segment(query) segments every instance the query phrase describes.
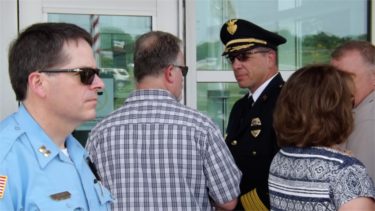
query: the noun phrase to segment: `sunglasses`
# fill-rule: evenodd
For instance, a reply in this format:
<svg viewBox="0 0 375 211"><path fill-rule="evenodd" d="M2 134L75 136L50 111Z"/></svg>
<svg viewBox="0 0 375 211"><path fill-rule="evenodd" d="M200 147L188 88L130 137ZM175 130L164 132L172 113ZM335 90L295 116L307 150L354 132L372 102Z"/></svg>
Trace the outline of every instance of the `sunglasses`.
<svg viewBox="0 0 375 211"><path fill-rule="evenodd" d="M187 77L186 76L188 72L188 66L183 66L172 64L174 67L177 67L181 70L183 77Z"/></svg>
<svg viewBox="0 0 375 211"><path fill-rule="evenodd" d="M231 64L233 64L235 60L236 59L241 62L247 61L250 57L251 55L259 53L267 53L270 51L268 50L261 50L257 51L249 51L235 54L227 55L227 57L226 57Z"/></svg>
<svg viewBox="0 0 375 211"><path fill-rule="evenodd" d="M90 85L93 83L95 76L95 75L99 76L100 69L96 68L83 67L81 68L63 69L54 69L42 70L38 71L42 73L68 73L70 72L79 74L81 82L86 85Z"/></svg>

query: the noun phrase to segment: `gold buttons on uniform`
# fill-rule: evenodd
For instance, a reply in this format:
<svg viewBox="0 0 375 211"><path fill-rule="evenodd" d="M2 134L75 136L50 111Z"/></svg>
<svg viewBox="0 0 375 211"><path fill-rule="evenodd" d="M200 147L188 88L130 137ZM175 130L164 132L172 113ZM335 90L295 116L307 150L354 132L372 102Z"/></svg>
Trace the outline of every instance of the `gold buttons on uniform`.
<svg viewBox="0 0 375 211"><path fill-rule="evenodd" d="M252 151L252 155L254 156L258 153L256 151Z"/></svg>
<svg viewBox="0 0 375 211"><path fill-rule="evenodd" d="M42 146L38 149L40 153L41 153L46 157L47 157L52 153L47 149L46 148L44 145Z"/></svg>
<svg viewBox="0 0 375 211"><path fill-rule="evenodd" d="M237 145L237 140L233 140L231 143L232 147L233 146Z"/></svg>

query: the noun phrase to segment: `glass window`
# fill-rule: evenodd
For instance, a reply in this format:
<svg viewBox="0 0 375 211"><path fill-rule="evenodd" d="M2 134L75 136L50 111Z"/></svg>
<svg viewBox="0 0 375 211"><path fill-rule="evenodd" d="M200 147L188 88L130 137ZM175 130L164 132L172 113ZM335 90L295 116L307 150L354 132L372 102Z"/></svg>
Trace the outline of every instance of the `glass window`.
<svg viewBox="0 0 375 211"><path fill-rule="evenodd" d="M198 70L229 70L230 68L227 63L221 56L223 49L219 35L222 24L227 20L233 18L237 18L246 19L269 30L277 32L287 38L288 42L279 48L279 64L280 70L293 70L307 64L319 62L327 62L331 51L339 44L349 39L367 39L368 34L367 23L368 13L367 15L368 0L260 0L196 0L196 33L197 41L196 45L197 67Z"/></svg>
<svg viewBox="0 0 375 211"><path fill-rule="evenodd" d="M218 125L224 135L225 129L228 122L229 113L234 103L245 94L249 91L245 89L240 89L236 83L205 83L201 82L203 83L198 83L198 99L200 99L198 102L198 110L199 110L207 115Z"/></svg>
<svg viewBox="0 0 375 211"><path fill-rule="evenodd" d="M220 30L224 22L229 19L236 18L246 19L262 27L280 34L287 39L287 43L280 46L278 50L279 68L285 80L294 70L308 64L328 62L331 51L346 40L355 39L367 40L369 35L368 30L368 0L242 0L195 0L196 68L198 72L212 72L212 80L220 81L214 71L231 71L230 64L220 55L223 51L223 46L220 40ZM197 108L210 116L220 127L225 132L228 117L234 101L240 98L244 92L235 85L235 78L232 83L211 83L205 79L204 83L197 83ZM197 81L201 80L198 76ZM226 78L222 80L227 82Z"/></svg>
<svg viewBox="0 0 375 211"><path fill-rule="evenodd" d="M105 15L92 15L70 14L48 14L48 22L66 22L73 23L85 29L92 34L94 41L93 48L98 67L102 70L100 76L105 84L105 89L99 100L97 107L97 116L95 120L89 121L83 124L72 134L84 144L88 133L95 124L115 109L121 106L125 99L134 88L133 59L134 43L138 36L152 30L152 16L127 16Z"/></svg>

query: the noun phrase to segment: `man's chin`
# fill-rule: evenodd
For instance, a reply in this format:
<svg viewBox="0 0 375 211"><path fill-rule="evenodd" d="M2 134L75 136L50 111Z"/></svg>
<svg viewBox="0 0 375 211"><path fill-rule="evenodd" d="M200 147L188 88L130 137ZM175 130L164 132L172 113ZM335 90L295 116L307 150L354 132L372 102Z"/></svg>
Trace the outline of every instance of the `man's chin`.
<svg viewBox="0 0 375 211"><path fill-rule="evenodd" d="M238 81L238 86L241 88L248 88L246 85L239 82Z"/></svg>
<svg viewBox="0 0 375 211"><path fill-rule="evenodd" d="M95 120L96 116L96 110L95 110L93 111L92 111L88 113L87 114L85 117L85 121Z"/></svg>

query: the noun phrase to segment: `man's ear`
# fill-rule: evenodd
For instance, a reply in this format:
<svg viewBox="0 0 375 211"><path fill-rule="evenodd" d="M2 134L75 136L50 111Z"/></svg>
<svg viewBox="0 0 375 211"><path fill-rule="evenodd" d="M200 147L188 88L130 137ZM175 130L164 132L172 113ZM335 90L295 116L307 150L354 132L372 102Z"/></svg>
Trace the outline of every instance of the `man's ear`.
<svg viewBox="0 0 375 211"><path fill-rule="evenodd" d="M271 51L267 53L267 58L268 58L271 63L272 61L272 65L277 64L276 57L276 52L272 50Z"/></svg>
<svg viewBox="0 0 375 211"><path fill-rule="evenodd" d="M174 73L173 68L175 68L171 65L169 65L165 68L164 72L164 76L165 80L169 83L173 83L174 81Z"/></svg>
<svg viewBox="0 0 375 211"><path fill-rule="evenodd" d="M45 97L46 95L45 88L46 76L36 71L29 74L28 79L28 87L29 91L41 97Z"/></svg>

